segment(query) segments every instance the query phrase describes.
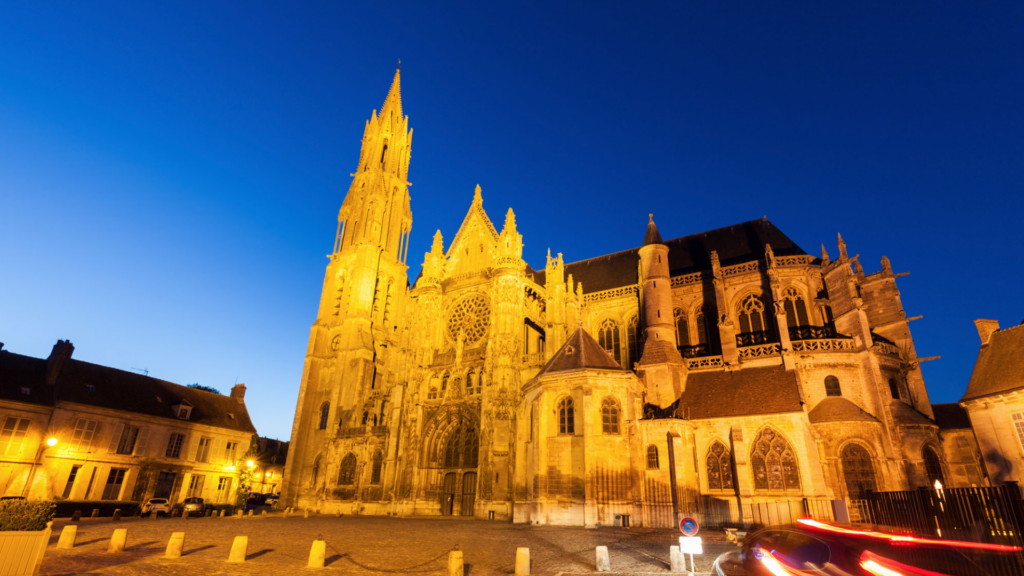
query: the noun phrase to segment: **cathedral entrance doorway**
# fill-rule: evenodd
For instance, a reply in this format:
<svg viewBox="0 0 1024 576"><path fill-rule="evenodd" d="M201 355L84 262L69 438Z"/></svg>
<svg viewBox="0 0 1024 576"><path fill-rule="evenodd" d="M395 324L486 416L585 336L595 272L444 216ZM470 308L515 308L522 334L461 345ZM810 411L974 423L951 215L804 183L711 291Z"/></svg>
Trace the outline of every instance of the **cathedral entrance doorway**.
<svg viewBox="0 0 1024 576"><path fill-rule="evenodd" d="M848 499L862 499L867 490L877 490L874 471L870 455L865 448L857 444L849 444L840 452Z"/></svg>
<svg viewBox="0 0 1024 576"><path fill-rule="evenodd" d="M477 480L477 474L473 472L463 474L463 488L461 508L460 512L462 516L474 516L476 486Z"/></svg>
<svg viewBox="0 0 1024 576"><path fill-rule="evenodd" d="M443 481L441 493L441 511L442 515L452 515L454 507L456 482L458 475L454 472L450 472L445 474Z"/></svg>

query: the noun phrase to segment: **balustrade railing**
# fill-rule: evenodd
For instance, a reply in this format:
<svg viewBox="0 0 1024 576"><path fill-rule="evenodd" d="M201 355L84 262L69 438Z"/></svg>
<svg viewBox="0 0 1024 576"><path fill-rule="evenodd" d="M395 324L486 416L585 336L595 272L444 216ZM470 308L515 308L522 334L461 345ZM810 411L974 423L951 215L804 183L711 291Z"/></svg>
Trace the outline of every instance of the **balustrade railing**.
<svg viewBox="0 0 1024 576"><path fill-rule="evenodd" d="M695 358L687 358L687 369L692 370L711 369L720 368L724 366L723 356L720 355L716 356L706 356Z"/></svg>
<svg viewBox="0 0 1024 576"><path fill-rule="evenodd" d="M821 327L815 326L805 326L789 327L789 333L791 341L818 339L836 338L836 333L834 325L830 324Z"/></svg>
<svg viewBox="0 0 1024 576"><path fill-rule="evenodd" d="M538 365L543 364L546 360L546 353L542 351L524 354L522 358L523 363L529 365Z"/></svg>
<svg viewBox="0 0 1024 576"><path fill-rule="evenodd" d="M766 331L761 331L757 332L751 332L736 334L737 346L742 347L768 343L777 341L773 333Z"/></svg>
<svg viewBox="0 0 1024 576"><path fill-rule="evenodd" d="M739 360L748 360L772 356L780 353L780 345L776 343L762 344L743 347L738 348Z"/></svg>
<svg viewBox="0 0 1024 576"><path fill-rule="evenodd" d="M680 354L685 358L695 358L711 355L710 348L707 344L697 344L699 345L681 346L679 348Z"/></svg>

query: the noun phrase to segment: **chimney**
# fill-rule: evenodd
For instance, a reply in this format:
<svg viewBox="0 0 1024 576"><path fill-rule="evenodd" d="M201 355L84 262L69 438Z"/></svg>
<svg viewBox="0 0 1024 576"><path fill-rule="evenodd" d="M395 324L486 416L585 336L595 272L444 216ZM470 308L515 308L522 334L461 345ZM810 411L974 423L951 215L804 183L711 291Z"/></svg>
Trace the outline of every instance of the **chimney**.
<svg viewBox="0 0 1024 576"><path fill-rule="evenodd" d="M245 384L235 384L231 390L230 397L235 399L239 404L244 404L244 397L246 389Z"/></svg>
<svg viewBox="0 0 1024 576"><path fill-rule="evenodd" d="M999 325L997 320L983 319L976 319L975 323L983 346L988 344L990 342L991 336L995 331L999 330Z"/></svg>
<svg viewBox="0 0 1024 576"><path fill-rule="evenodd" d="M46 375L46 383L53 386L57 380L61 370L66 361L70 359L74 350L73 344L67 340L59 340L54 346L47 360Z"/></svg>

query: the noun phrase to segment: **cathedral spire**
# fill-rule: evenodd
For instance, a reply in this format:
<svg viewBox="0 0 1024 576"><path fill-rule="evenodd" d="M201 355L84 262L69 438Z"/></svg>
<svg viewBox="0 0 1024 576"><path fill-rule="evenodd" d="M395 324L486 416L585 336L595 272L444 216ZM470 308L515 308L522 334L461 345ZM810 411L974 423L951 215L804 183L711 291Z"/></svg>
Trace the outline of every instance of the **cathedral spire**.
<svg viewBox="0 0 1024 576"><path fill-rule="evenodd" d="M403 117L400 86L400 69L396 69L396 72L392 84L381 108L380 117L382 120L388 117L387 112L394 112L395 117L399 119Z"/></svg>

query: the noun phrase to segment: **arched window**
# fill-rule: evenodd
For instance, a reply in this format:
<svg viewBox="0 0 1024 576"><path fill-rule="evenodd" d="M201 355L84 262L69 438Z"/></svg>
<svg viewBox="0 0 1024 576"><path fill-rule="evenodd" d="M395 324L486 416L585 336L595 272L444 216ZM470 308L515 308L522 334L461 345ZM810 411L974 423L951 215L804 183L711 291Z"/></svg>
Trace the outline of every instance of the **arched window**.
<svg viewBox="0 0 1024 576"><path fill-rule="evenodd" d="M329 417L329 402L324 402L320 408L320 417L318 429L323 430L327 428L328 421Z"/></svg>
<svg viewBox="0 0 1024 576"><path fill-rule="evenodd" d="M558 403L559 431L560 434L574 434L574 411L573 402L570 397L565 397Z"/></svg>
<svg viewBox="0 0 1024 576"><path fill-rule="evenodd" d="M620 351L619 330L617 325L612 319L606 319L602 323L598 332L600 346L610 354L618 362L621 360Z"/></svg>
<svg viewBox="0 0 1024 576"><path fill-rule="evenodd" d="M890 378L888 381L891 395L893 399L899 399L901 398L898 384L894 378Z"/></svg>
<svg viewBox="0 0 1024 576"><path fill-rule="evenodd" d="M449 376L450 375L446 374L442 377L441 384L441 391L444 392L447 388Z"/></svg>
<svg viewBox="0 0 1024 576"><path fill-rule="evenodd" d="M369 418L369 413L368 411L364 411L362 415L362 422L361 424L365 426L368 422Z"/></svg>
<svg viewBox="0 0 1024 576"><path fill-rule="evenodd" d="M629 322L627 329L628 358L627 365L624 367L631 370L637 361L638 362L642 355L643 343L643 336L639 326L638 316L634 316Z"/></svg>
<svg viewBox="0 0 1024 576"><path fill-rule="evenodd" d="M825 386L826 396L841 396L841 390L840 383L837 377L831 375L826 377L824 382Z"/></svg>
<svg viewBox="0 0 1024 576"><path fill-rule="evenodd" d="M673 311L676 329L677 341L679 347L684 347L689 346L689 332L687 320L685 313L680 309L676 308Z"/></svg>
<svg viewBox="0 0 1024 576"><path fill-rule="evenodd" d="M467 375L466 380L466 391L468 395L472 395L480 393L479 380L479 374L474 371L470 371Z"/></svg>
<svg viewBox="0 0 1024 576"><path fill-rule="evenodd" d="M805 302L801 293L794 287L790 286L784 290L782 296L784 304L784 308L787 315L787 323L790 328L809 325L807 312Z"/></svg>
<svg viewBox="0 0 1024 576"><path fill-rule="evenodd" d="M708 334L709 330L706 318L707 316L706 311L704 306L701 306L695 316L695 320L697 335L697 345L708 345Z"/></svg>
<svg viewBox="0 0 1024 576"><path fill-rule="evenodd" d="M738 310L740 329L740 334L763 332L768 331L768 325L767 318L764 311L765 307L762 297L752 294L747 296L741 301Z"/></svg>
<svg viewBox="0 0 1024 576"><path fill-rule="evenodd" d="M387 149L388 149L388 141L386 138L382 149L382 153L380 163L382 168L386 167L385 166Z"/></svg>
<svg viewBox="0 0 1024 576"><path fill-rule="evenodd" d="M602 400L602 430L604 434L619 434L619 418L620 412L618 402L614 399L609 397Z"/></svg>
<svg viewBox="0 0 1024 576"><path fill-rule="evenodd" d="M849 499L862 499L867 490L876 490L875 476L871 456L863 446L851 443L844 447L840 454L845 482Z"/></svg>
<svg viewBox="0 0 1024 576"><path fill-rule="evenodd" d="M311 478L310 482L312 486L316 485L318 480L321 462L321 455L318 455L314 460L312 468Z"/></svg>
<svg viewBox="0 0 1024 576"><path fill-rule="evenodd" d="M382 452L378 450L375 453L372 460L371 476L370 483L374 485L380 484L383 461L383 457Z"/></svg>
<svg viewBox="0 0 1024 576"><path fill-rule="evenodd" d="M649 445L647 448L647 469L659 469L659 460L658 451L657 447L653 445Z"/></svg>
<svg viewBox="0 0 1024 576"><path fill-rule="evenodd" d="M827 305L819 307L819 311L822 323L823 326L827 326L832 324L833 320L833 315L831 307Z"/></svg>
<svg viewBox="0 0 1024 576"><path fill-rule="evenodd" d="M447 440L443 457L444 467L451 468L470 468L478 466L479 440L476 430L472 427L463 426L453 431Z"/></svg>
<svg viewBox="0 0 1024 576"><path fill-rule="evenodd" d="M750 460L754 475L754 490L773 491L795 490L800 488L799 473L794 453L788 442L771 428L766 428L759 433L754 442Z"/></svg>
<svg viewBox="0 0 1024 576"><path fill-rule="evenodd" d="M925 471L928 481L928 487L930 488L934 486L936 480L940 481L943 485L946 485L940 459L935 450L930 446L926 446L922 452L924 463Z"/></svg>
<svg viewBox="0 0 1024 576"><path fill-rule="evenodd" d="M357 462L354 454L350 453L343 458L339 470L338 485L348 486L353 485L355 482Z"/></svg>
<svg viewBox="0 0 1024 576"><path fill-rule="evenodd" d="M716 441L710 448L706 459L706 463L709 489L716 490L729 490L734 489L731 458L731 454L724 444Z"/></svg>
<svg viewBox="0 0 1024 576"><path fill-rule="evenodd" d="M428 393L428 399L436 399L438 395L438 391L436 387L431 387Z"/></svg>

